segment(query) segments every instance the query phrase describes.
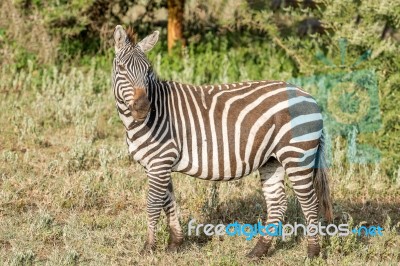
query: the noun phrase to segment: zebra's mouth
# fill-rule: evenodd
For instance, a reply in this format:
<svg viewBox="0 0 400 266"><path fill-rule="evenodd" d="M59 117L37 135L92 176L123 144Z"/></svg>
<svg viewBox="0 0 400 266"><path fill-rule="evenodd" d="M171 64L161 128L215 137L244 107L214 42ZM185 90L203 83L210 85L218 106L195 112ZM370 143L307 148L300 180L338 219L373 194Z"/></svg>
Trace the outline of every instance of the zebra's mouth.
<svg viewBox="0 0 400 266"><path fill-rule="evenodd" d="M143 108L143 107L138 110L135 107L137 106L132 106L131 104L130 108L132 116L135 120L140 122L144 121L147 117L148 114L150 110L150 105L147 106Z"/></svg>
<svg viewBox="0 0 400 266"><path fill-rule="evenodd" d="M144 121L147 117L148 112L147 111L144 115L138 116L136 113L135 115L132 111L132 115L136 121L140 122Z"/></svg>

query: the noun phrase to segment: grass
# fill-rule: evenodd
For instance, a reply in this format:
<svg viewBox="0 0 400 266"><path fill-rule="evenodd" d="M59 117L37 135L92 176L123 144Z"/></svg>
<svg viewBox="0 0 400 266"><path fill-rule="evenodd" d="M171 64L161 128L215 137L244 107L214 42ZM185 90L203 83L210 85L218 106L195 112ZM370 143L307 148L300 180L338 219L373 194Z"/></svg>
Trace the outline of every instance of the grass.
<svg viewBox="0 0 400 266"><path fill-rule="evenodd" d="M72 69L65 71L55 68L44 70L36 69L33 65L20 71L2 65L0 85L1 108L0 125L0 265L172 265L248 265L245 255L255 244L255 240L247 241L241 237L223 237L187 236L187 222L194 217L198 223L227 223L237 221L244 223L253 223L266 218L266 205L261 193L260 183L256 173L240 181L221 183L214 187L212 182L203 181L179 174L173 175L177 200L180 207L181 221L186 236L182 251L176 255L163 252L168 238L165 216L161 219L158 229L158 251L151 256L139 253L145 241L147 224L146 213L146 202L147 180L143 169L129 158L124 139L124 129L117 116L110 87L110 72L99 69L93 61L89 69ZM308 264L313 265L374 265L378 263L392 265L400 264L400 180L392 181L380 170L382 165L350 165L346 163L346 141L337 137L333 142L334 154L330 175L336 223L347 222L354 224L380 225L385 228L384 236L372 238L350 236L325 240L323 251L326 258L321 257L312 261L306 260L306 241L300 237L277 242L276 246L262 262L263 264L282 265ZM290 189L288 189L289 205L286 221L290 223L304 219ZM188 70L183 81L190 82L196 79ZM166 75L159 69L161 76L176 75L172 73ZM219 79L227 79L222 73Z"/></svg>

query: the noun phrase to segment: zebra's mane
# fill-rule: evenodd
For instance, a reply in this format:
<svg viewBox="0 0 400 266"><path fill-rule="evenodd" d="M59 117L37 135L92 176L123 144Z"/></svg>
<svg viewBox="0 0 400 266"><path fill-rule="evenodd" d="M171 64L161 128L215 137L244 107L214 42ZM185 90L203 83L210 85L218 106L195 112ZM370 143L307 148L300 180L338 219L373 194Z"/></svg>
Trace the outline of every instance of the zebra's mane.
<svg viewBox="0 0 400 266"><path fill-rule="evenodd" d="M132 27L129 27L126 31L127 37L130 43L134 46L136 44L137 40L137 35L134 31Z"/></svg>

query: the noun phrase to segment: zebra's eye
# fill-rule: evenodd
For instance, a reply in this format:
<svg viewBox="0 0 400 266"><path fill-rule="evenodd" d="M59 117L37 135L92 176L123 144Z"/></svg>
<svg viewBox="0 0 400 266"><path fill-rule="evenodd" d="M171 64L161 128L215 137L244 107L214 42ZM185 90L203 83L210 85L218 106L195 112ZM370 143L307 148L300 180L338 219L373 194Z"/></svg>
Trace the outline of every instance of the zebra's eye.
<svg viewBox="0 0 400 266"><path fill-rule="evenodd" d="M126 67L121 63L119 63L118 66L120 69L121 70L126 70Z"/></svg>

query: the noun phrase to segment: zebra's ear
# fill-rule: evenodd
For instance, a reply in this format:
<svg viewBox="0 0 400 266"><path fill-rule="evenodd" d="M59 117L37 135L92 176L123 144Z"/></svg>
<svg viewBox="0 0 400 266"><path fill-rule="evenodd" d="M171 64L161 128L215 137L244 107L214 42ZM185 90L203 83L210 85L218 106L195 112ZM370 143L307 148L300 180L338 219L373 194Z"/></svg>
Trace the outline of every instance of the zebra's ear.
<svg viewBox="0 0 400 266"><path fill-rule="evenodd" d="M146 37L141 41L137 44L141 49L143 52L147 52L151 50L154 47L158 40L159 32L160 31L154 31L154 32Z"/></svg>
<svg viewBox="0 0 400 266"><path fill-rule="evenodd" d="M115 27L114 34L115 52L118 53L119 51L126 43L127 34L121 25L118 25Z"/></svg>

